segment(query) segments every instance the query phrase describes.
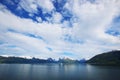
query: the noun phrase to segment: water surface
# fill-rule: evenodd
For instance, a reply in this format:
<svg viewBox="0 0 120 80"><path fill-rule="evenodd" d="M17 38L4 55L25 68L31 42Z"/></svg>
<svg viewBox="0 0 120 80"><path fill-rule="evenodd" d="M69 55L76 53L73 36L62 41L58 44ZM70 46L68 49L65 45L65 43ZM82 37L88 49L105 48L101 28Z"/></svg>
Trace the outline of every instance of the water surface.
<svg viewBox="0 0 120 80"><path fill-rule="evenodd" d="M120 67L104 66L96 66L85 64L0 64L0 80L120 80Z"/></svg>

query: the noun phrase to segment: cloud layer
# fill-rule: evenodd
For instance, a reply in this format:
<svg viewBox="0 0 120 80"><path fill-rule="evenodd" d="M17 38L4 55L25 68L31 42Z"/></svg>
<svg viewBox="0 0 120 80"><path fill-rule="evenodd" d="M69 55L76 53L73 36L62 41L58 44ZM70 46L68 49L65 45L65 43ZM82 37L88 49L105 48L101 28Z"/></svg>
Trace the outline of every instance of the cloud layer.
<svg viewBox="0 0 120 80"><path fill-rule="evenodd" d="M94 0L96 1L90 0L31 0L11 1L4 0L0 1L0 55L26 56L27 57L32 56L42 58L46 58L51 57L56 59L60 57L69 57L75 59L79 59L84 58L88 59L92 57L97 54L107 51L111 50L120 49L120 5L119 7L120 1L118 0Z"/></svg>

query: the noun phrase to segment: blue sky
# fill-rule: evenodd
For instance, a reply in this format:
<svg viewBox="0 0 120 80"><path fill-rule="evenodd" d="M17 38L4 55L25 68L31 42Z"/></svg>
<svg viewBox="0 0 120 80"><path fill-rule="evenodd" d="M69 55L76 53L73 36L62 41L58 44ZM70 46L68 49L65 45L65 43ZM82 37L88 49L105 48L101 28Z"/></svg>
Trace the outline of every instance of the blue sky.
<svg viewBox="0 0 120 80"><path fill-rule="evenodd" d="M120 0L0 0L0 55L7 56L13 56L30 57L47 58L51 57L56 59L64 57L66 57L74 59L80 59L84 58L88 59L98 54L108 51L115 50L119 50L120 48Z"/></svg>

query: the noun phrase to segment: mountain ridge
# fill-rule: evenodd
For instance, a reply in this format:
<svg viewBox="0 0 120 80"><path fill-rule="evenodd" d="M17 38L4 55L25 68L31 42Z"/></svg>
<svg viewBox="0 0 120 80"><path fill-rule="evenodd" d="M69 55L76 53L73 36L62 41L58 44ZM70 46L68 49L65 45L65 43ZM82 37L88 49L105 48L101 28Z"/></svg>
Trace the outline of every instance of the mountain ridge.
<svg viewBox="0 0 120 80"><path fill-rule="evenodd" d="M87 61L88 64L101 65L120 65L120 51L118 50L114 50L112 51L107 52L100 54L99 54L93 57Z"/></svg>

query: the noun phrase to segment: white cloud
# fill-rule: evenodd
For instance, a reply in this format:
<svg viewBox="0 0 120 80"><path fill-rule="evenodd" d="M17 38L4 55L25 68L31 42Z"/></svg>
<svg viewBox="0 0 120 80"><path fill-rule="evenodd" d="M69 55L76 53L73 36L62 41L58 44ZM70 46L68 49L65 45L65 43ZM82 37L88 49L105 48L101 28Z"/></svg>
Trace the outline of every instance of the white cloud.
<svg viewBox="0 0 120 80"><path fill-rule="evenodd" d="M3 42L15 45L25 50L27 52L24 52L26 54L22 54L20 55L30 55L34 56L33 55L37 57L37 55L43 58L50 57L50 55L52 56L51 52L50 51L46 49L46 47L55 42L59 41L62 35L61 29L61 25L48 23L47 22L39 23L33 22L33 21L28 19L24 19L17 17L5 9L3 10L7 12L0 11L1 18L0 21L0 33L2 33L0 37L1 41L3 41ZM34 35L42 37L45 41L38 39L37 39L23 35L22 33L27 33L34 34ZM15 31L19 33L12 32L8 32L8 28L9 29L15 30ZM7 17L8 19L8 17L12 19L10 20L6 20ZM21 51L21 53L23 52L24 51ZM2 47L1 49L3 49ZM14 51L16 51L15 49Z"/></svg>
<svg viewBox="0 0 120 80"><path fill-rule="evenodd" d="M32 13L37 13L38 12L38 8L42 8L43 12L46 12L44 13L52 11L54 8L53 4L52 4L51 0L21 0L18 7L20 8L20 7L24 9L26 11Z"/></svg>
<svg viewBox="0 0 120 80"><path fill-rule="evenodd" d="M12 54L22 56L34 56L42 58L54 57L53 58L65 57L78 58L76 59L85 58L90 58L95 55L103 52L120 48L120 38L116 36L112 36L112 35L106 33L107 30L111 28L112 25L114 25L113 20L115 17L119 15L120 11L120 7L118 4L120 1L116 0L105 0L107 1L101 0L102 1L96 0L96 2L95 3L91 3L87 0L73 0L67 1L66 5L63 7L67 9L72 13L73 17L70 21L65 21L62 23L59 22L63 19L63 16L58 12L53 11L54 7L50 0L28 0L30 1L26 0L25 1L21 1L19 5L25 10L31 14L31 17L33 13L37 13L38 9L36 8L41 7L46 12L53 12L52 14L52 18L50 18L51 23L50 21L49 23L44 21L42 21L41 17L37 17L38 23L34 21L31 19L27 19L18 17L11 13L6 7L1 4L0 5L0 42L4 42L2 43L4 44L0 45L0 50L2 55L7 55L7 52L12 52L8 55ZM71 38L74 42L71 42L68 38L68 41L65 41L64 38L66 34L69 34ZM73 57L72 56L63 54L64 52L68 52L73 53ZM15 48L11 48L6 46L8 45L14 45L17 47ZM36 37L33 37L25 35L26 34L31 34L35 36ZM51 51L49 50L45 47L49 47L53 50ZM79 41L77 40L84 41L81 43L75 41ZM117 26L114 30L119 29ZM14 31L13 32L8 30L10 29ZM70 22L72 25L72 27L70 27ZM42 39L37 38L37 37L41 37ZM120 23L116 24L119 25L119 24Z"/></svg>
<svg viewBox="0 0 120 80"><path fill-rule="evenodd" d="M52 22L55 23L61 23L62 17L62 15L60 13L56 12L55 12L52 17Z"/></svg>
<svg viewBox="0 0 120 80"><path fill-rule="evenodd" d="M81 2L81 0L71 0L71 1L67 3L65 7L69 9L71 11L73 11L74 16L78 16L77 17L79 21L78 21L75 23L73 23L72 35L78 38L79 39L90 39L107 41L108 39L111 42L115 40L117 43L119 40L120 39L109 35L104 32L106 32L109 27L110 29L110 24L111 24L113 19L119 14L119 6L116 4L119 3L114 0L100 1L98 1L96 0L96 3L90 3L89 1L85 1Z"/></svg>
<svg viewBox="0 0 120 80"><path fill-rule="evenodd" d="M18 7L20 8L18 9L22 8L26 11L32 13L36 13L37 11L37 6L34 2L36 1L33 0L21 0Z"/></svg>
<svg viewBox="0 0 120 80"><path fill-rule="evenodd" d="M41 17L36 17L36 20L41 23L42 21Z"/></svg>
<svg viewBox="0 0 120 80"><path fill-rule="evenodd" d="M45 11L51 11L55 8L54 7L51 0L38 0L37 2L39 6L43 8L43 11L47 12Z"/></svg>

